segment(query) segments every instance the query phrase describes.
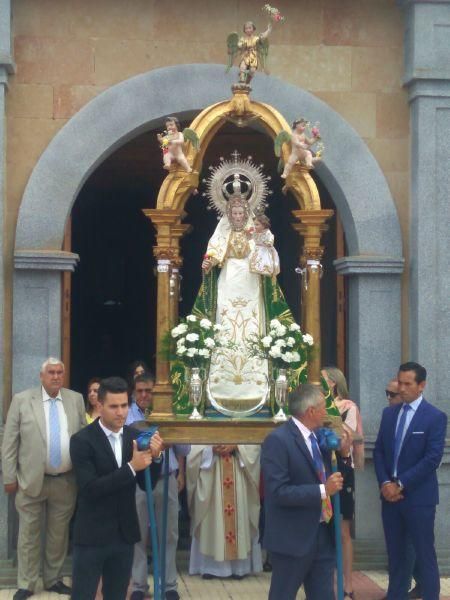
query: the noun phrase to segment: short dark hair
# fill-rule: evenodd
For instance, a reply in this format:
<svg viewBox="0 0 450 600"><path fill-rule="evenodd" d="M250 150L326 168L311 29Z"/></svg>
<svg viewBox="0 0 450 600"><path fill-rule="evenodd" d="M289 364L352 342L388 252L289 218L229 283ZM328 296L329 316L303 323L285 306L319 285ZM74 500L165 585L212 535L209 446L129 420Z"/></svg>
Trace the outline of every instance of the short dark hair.
<svg viewBox="0 0 450 600"><path fill-rule="evenodd" d="M266 229L270 229L271 225L271 223L269 217L263 213L259 213L261 214L256 214L254 218L254 221L258 220Z"/></svg>
<svg viewBox="0 0 450 600"><path fill-rule="evenodd" d="M115 394L128 393L128 387L126 382L123 378L119 377L110 377L101 380L98 392L98 401L103 404L106 398L107 393Z"/></svg>
<svg viewBox="0 0 450 600"><path fill-rule="evenodd" d="M426 381L427 373L425 367L415 362L412 361L401 364L399 368L399 372L414 371L415 373L415 379L416 383L421 383Z"/></svg>
<svg viewBox="0 0 450 600"><path fill-rule="evenodd" d="M292 127L293 131L295 129L297 125L301 123L306 125L307 124L307 120L303 118L301 118L293 121Z"/></svg>
<svg viewBox="0 0 450 600"><path fill-rule="evenodd" d="M167 116L164 121L165 123L170 122L174 122L178 130L180 130L181 124L180 126L180 122L178 118L174 116Z"/></svg>
<svg viewBox="0 0 450 600"><path fill-rule="evenodd" d="M154 374L149 371L147 371L135 377L133 383L133 389L135 389L137 383L141 383L150 382L154 383L155 379Z"/></svg>

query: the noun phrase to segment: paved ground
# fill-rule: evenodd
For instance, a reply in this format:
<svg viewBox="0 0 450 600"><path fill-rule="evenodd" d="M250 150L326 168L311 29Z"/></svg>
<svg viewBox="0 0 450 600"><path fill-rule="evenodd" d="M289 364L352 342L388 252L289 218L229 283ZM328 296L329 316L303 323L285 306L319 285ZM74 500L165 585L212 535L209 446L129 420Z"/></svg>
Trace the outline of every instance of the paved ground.
<svg viewBox="0 0 450 600"><path fill-rule="evenodd" d="M204 581L199 577L192 577L183 572L180 576L179 589L182 600L192 599L199 600L248 600L264 600L267 596L271 574L263 574L248 577L241 581L223 580ZM384 572L370 571L362 572L355 572L355 596L357 600L379 600L383 597L387 582L387 577ZM441 578L442 593L441 600L450 600L450 578ZM55 600L65 597L45 592L41 592L32 597L38 600ZM12 600L15 590L0 590L0 600ZM300 592L297 600L304 600L304 595ZM71 580L64 580L69 584Z"/></svg>

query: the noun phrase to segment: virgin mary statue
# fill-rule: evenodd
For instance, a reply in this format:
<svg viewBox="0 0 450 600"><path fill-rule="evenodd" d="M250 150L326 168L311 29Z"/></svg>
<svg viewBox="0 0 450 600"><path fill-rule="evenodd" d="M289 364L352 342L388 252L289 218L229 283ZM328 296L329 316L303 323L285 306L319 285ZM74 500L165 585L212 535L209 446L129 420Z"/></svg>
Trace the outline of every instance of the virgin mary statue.
<svg viewBox="0 0 450 600"><path fill-rule="evenodd" d="M207 195L211 204L221 215L218 225L209 241L202 265L203 281L192 312L200 318L207 318L221 328L232 343L215 351L212 355L205 385L206 403L219 413L231 416L248 416L258 412L269 403L271 373L267 359L250 356L245 347L245 341L255 334L259 336L265 334L272 319L294 320L275 277L280 272L278 256L273 246L273 236L269 228L270 223L263 213L268 192L266 176L250 160L238 161L235 154L235 161L223 161L213 172L207 183ZM186 377L176 376L177 365L171 370L175 391L175 408L183 406L186 392L181 382Z"/></svg>

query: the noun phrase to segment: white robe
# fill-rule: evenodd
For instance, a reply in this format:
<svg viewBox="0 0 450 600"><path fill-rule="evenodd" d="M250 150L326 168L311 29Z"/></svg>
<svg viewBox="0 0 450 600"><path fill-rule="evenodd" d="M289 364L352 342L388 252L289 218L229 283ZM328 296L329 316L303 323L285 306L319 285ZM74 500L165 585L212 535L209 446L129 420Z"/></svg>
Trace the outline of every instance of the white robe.
<svg viewBox="0 0 450 600"><path fill-rule="evenodd" d="M251 272L249 258L255 247L253 240L249 240L247 244L249 251L246 257L240 258L230 257L230 239L233 233L226 218L222 218L208 244L207 254L213 257L222 268L218 280L216 322L222 326L233 343L239 344L253 334L260 335L265 334L265 312L261 278L259 274ZM239 351L234 348L223 348L212 354L208 381L209 395L221 406L228 410L249 411L265 398L268 391L268 365L267 360L248 356L244 348ZM252 226L251 219L246 226Z"/></svg>
<svg viewBox="0 0 450 600"><path fill-rule="evenodd" d="M241 575L262 571L261 550L258 541L258 530L260 506L259 489L259 462L260 450L258 446L244 446L240 445L235 456L230 457L231 463L223 464L223 459L213 454L211 446L193 446L190 454L187 458L187 481L188 503L190 512L192 541L189 574L202 574L206 573L222 577L233 575Z"/></svg>

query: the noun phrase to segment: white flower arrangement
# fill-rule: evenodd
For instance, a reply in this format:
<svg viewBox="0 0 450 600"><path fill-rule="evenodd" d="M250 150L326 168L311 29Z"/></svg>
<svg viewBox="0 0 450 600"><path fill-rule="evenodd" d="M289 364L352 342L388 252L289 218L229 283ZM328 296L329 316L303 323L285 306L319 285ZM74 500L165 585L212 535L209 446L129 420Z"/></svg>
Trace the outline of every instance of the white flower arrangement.
<svg viewBox="0 0 450 600"><path fill-rule="evenodd" d="M188 367L205 367L208 363L211 357L211 353L217 348L224 346L228 343L226 332L221 325L214 325L208 318L199 318L195 315L190 314L175 327L170 332L170 337L172 341L170 345L172 349L171 356L179 360Z"/></svg>
<svg viewBox="0 0 450 600"><path fill-rule="evenodd" d="M294 369L299 367L306 360L313 345L313 337L309 334L302 334L300 326L296 323L289 322L285 320L272 319L269 324L269 332L261 337L256 335L247 340L247 345L250 356L255 356L266 359L270 359L275 368L289 368Z"/></svg>

